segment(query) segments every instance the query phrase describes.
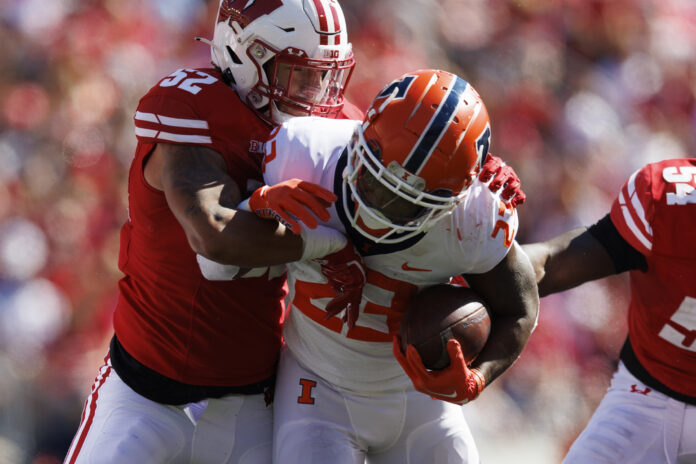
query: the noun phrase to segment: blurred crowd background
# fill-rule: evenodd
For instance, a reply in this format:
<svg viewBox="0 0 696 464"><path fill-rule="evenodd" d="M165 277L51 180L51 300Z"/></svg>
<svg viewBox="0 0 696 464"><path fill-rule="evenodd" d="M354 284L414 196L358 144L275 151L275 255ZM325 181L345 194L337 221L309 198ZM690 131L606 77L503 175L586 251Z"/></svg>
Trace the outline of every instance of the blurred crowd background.
<svg viewBox="0 0 696 464"><path fill-rule="evenodd" d="M135 145L132 119L139 98L162 77L179 68L208 65L209 47L194 41L193 36L211 37L218 0L0 0L0 463L52 464L61 462L79 422L82 405L106 351L116 293L119 228L127 215L127 171ZM576 226L592 224L606 213L625 178L648 161L695 155L696 35L696 2L688 0L342 0L358 64L347 95L364 110L382 85L407 71L431 66L455 72L471 82L483 97L492 119L492 152L504 158L520 175L528 200L520 209L521 222L518 239L521 243L545 239ZM625 334L626 278L618 276L543 299L538 327L520 361L466 410L485 463L557 463L586 422L607 388Z"/></svg>

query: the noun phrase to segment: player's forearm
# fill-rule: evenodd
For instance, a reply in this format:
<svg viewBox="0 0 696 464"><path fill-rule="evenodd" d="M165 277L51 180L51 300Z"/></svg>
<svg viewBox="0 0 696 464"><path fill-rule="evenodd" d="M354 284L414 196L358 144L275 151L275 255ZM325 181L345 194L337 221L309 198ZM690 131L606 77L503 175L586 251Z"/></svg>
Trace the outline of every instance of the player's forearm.
<svg viewBox="0 0 696 464"><path fill-rule="evenodd" d="M536 272L540 297L570 289L588 281L597 279L614 273L613 264L600 243L591 235L585 227L581 227L569 231L544 242L529 244L523 247L533 264Z"/></svg>
<svg viewBox="0 0 696 464"><path fill-rule="evenodd" d="M467 280L476 291L487 301L492 321L491 330L487 343L473 364L483 373L488 384L498 377L517 360L528 341L535 327L539 308L539 297L535 280L535 273L527 256L515 241L513 246L503 261L487 274L465 276Z"/></svg>
<svg viewBox="0 0 696 464"><path fill-rule="evenodd" d="M187 234L192 249L202 256L222 264L231 264L241 267L258 267L282 264L299 260L303 251L303 241L300 236L292 233L287 229L275 221L262 219L251 213L244 211L234 211L224 223L218 218L213 226L207 227L201 227L198 231Z"/></svg>
<svg viewBox="0 0 696 464"><path fill-rule="evenodd" d="M159 179L169 207L184 230L191 247L196 253L221 264L230 264L241 267L259 267L282 264L298 260L302 255L303 247L302 238L294 235L276 222L260 218L253 214L236 209L241 200L241 189L227 172L224 160L217 152L203 147L166 144L158 144L151 158L159 163L152 165Z"/></svg>
<svg viewBox="0 0 696 464"><path fill-rule="evenodd" d="M520 356L530 337L536 321L530 317L517 318L513 317L494 317L493 322L488 340L484 348L471 366L479 369L484 376L488 385L510 368Z"/></svg>
<svg viewBox="0 0 696 464"><path fill-rule="evenodd" d="M490 334L485 346L472 365L480 370L489 384L498 377L518 359L527 343L536 325L539 306L539 298L534 283L533 276L530 271L521 287L501 292L504 296L505 302L499 300L489 301L492 321Z"/></svg>
<svg viewBox="0 0 696 464"><path fill-rule="evenodd" d="M203 227L207 232L207 236L197 241L190 238L197 237L196 232L189 233L189 240L193 249L200 255L219 264L243 267L262 267L300 261L322 258L344 248L348 240L344 234L332 228L320 225L311 228L306 226L302 228L300 234L296 234L274 220L261 218L249 212L236 210L232 212L226 211L224 215L217 215L213 223L213 227Z"/></svg>
<svg viewBox="0 0 696 464"><path fill-rule="evenodd" d="M239 201L239 195L229 191L232 187L225 185L215 185L197 190L169 188L165 193L169 206L184 230L193 251L215 262L243 267L258 267L282 264L298 260L302 256L303 246L302 239L275 221L261 218L252 213L235 209Z"/></svg>

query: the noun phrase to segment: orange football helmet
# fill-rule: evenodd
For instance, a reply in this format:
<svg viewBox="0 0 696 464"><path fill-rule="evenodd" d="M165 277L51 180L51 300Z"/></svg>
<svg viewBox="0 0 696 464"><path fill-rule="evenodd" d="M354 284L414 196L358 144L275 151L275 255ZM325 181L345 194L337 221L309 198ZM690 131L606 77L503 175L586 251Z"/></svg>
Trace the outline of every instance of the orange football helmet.
<svg viewBox="0 0 696 464"><path fill-rule="evenodd" d="M387 243L398 243L426 230L442 217L451 212L466 194L469 186L475 178L488 151L490 143L490 124L488 114L481 97L469 83L455 75L442 70L419 70L402 76L385 87L376 97L348 147L348 161L343 180L344 192L343 207L353 227L364 236L376 242ZM349 192L355 204L346 200Z"/></svg>

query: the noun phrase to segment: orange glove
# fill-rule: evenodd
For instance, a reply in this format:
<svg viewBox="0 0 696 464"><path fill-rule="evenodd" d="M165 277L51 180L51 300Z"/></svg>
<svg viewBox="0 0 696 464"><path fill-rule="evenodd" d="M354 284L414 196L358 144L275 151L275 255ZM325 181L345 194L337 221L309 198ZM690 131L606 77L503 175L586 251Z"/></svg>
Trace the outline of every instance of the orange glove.
<svg viewBox="0 0 696 464"><path fill-rule="evenodd" d="M316 217L323 221L327 221L330 217L328 209L337 198L334 193L318 185L298 179L290 179L271 186L264 186L254 191L249 199L249 206L252 212L261 217L276 220L297 234L302 230L298 220L311 229L317 228L318 223Z"/></svg>
<svg viewBox="0 0 696 464"><path fill-rule="evenodd" d="M481 372L474 368L467 368L459 343L454 339L449 339L446 346L450 359L450 365L442 370L430 371L425 368L417 351L413 345L407 345L405 357L401 351L399 338L395 336L393 342L393 354L411 380L416 390L422 393L430 395L433 399L437 399L461 405L475 399L485 387L485 379Z"/></svg>
<svg viewBox="0 0 696 464"><path fill-rule="evenodd" d="M485 183L492 179L489 185L489 189L494 192L498 191L502 185L504 188L501 197L505 202L509 202L513 207L517 207L525 202L526 196L522 190L520 179L512 168L504 163L501 159L490 154L489 153L479 174L479 180Z"/></svg>
<svg viewBox="0 0 696 464"><path fill-rule="evenodd" d="M327 314L325 320L329 319L345 309L345 313L343 317L343 322L347 323L349 329L353 329L359 315L363 289L366 281L365 267L361 257L352 243L348 241L342 249L317 260L321 265L322 272L332 286L337 296L328 303L326 307Z"/></svg>

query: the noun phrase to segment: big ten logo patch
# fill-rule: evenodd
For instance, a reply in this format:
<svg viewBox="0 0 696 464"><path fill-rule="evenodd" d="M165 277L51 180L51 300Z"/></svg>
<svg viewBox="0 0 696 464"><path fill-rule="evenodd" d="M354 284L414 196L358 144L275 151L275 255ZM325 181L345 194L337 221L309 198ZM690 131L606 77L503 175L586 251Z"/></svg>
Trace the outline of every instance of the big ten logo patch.
<svg viewBox="0 0 696 464"><path fill-rule="evenodd" d="M255 140L250 140L249 151L250 153L265 154L264 146L265 146L264 142L259 141Z"/></svg>
<svg viewBox="0 0 696 464"><path fill-rule="evenodd" d="M307 379L301 378L299 384L301 387L301 393L297 401L301 404L306 404L311 405L315 403L315 399L312 395L312 390L316 387L317 383L316 381Z"/></svg>

